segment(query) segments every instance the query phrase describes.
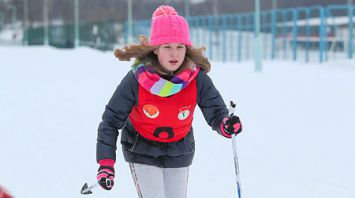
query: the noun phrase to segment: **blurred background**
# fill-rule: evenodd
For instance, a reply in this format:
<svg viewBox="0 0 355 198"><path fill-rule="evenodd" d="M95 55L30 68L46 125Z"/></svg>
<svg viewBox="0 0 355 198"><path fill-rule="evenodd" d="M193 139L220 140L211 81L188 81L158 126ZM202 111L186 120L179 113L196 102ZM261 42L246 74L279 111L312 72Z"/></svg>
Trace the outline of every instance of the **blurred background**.
<svg viewBox="0 0 355 198"><path fill-rule="evenodd" d="M0 45L48 45L60 48L73 48L79 46L88 46L101 50L112 50L127 43L136 42L137 36L143 33L149 36L149 29L152 12L158 5L167 4L174 6L180 14L186 16L190 24L192 41L195 45L207 47L207 55L211 60L224 61L240 61L252 59L254 49L260 49L260 58L269 59L279 59L313 61L321 62L337 58L353 58L354 38L353 17L355 13L352 0L300 0L296 1L282 0L173 0L70 0L0 0ZM253 40L255 35L260 35L260 39Z"/></svg>

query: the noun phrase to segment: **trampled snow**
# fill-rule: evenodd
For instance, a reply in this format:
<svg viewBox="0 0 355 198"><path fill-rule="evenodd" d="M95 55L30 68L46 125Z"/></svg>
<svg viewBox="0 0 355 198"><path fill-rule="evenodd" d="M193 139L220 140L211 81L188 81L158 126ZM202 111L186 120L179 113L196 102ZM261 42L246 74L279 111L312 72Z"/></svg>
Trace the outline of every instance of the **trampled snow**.
<svg viewBox="0 0 355 198"><path fill-rule="evenodd" d="M213 62L210 75L226 102L233 98L237 104L237 112L244 124L244 131L238 138L238 152L243 194L244 198L355 198L355 124L355 61L339 60L321 65L298 62L268 61L264 63L262 73L255 73L253 62L233 63ZM105 106L122 78L130 68L130 63L117 61L111 52L101 52L91 49L62 50L46 47L0 47L0 185L4 186L17 198L48 198L81 197L80 190L85 182L94 184L98 166L95 160L95 153L97 129ZM231 141L220 136L210 129L199 110L195 114L194 123L196 146L195 159L190 169L188 195L191 198L221 198L236 197L235 177ZM122 157L120 145L117 150L116 181L114 189L108 192L98 188L94 189L94 194L86 197L127 197L131 198L138 197L127 164Z"/></svg>

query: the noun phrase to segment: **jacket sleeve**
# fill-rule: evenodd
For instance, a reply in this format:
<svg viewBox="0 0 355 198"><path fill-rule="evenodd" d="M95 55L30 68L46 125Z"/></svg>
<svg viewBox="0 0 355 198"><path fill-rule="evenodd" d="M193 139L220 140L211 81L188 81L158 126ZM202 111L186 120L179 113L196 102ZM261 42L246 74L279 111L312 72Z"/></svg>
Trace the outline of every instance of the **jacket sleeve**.
<svg viewBox="0 0 355 198"><path fill-rule="evenodd" d="M122 128L125 124L130 113L133 107L136 103L137 94L138 90L138 83L132 71L130 71L123 79L120 84L115 91L109 102L106 106L105 110L102 117L102 122L99 124L96 151L96 158L97 162L103 159L111 159L116 160L116 148L117 138L119 134L118 130Z"/></svg>
<svg viewBox="0 0 355 198"><path fill-rule="evenodd" d="M208 125L212 127L212 129L216 131L220 134L221 134L219 127L222 122L223 118L228 116L228 110L224 102L222 97L219 92L214 85L212 81L208 75L202 71L200 71L197 77L197 83L198 97L197 101L206 121L207 121Z"/></svg>

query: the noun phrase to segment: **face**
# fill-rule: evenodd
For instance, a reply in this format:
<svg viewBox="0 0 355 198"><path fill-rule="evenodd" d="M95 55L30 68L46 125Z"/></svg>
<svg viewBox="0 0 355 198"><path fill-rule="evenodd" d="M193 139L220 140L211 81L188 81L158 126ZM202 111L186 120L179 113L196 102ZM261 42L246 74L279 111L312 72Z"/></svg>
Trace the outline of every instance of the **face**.
<svg viewBox="0 0 355 198"><path fill-rule="evenodd" d="M170 43L162 45L161 45L153 51L157 56L160 64L163 68L170 72L173 72L179 69L179 68L182 64L185 58L186 48L187 47L183 44L177 43Z"/></svg>

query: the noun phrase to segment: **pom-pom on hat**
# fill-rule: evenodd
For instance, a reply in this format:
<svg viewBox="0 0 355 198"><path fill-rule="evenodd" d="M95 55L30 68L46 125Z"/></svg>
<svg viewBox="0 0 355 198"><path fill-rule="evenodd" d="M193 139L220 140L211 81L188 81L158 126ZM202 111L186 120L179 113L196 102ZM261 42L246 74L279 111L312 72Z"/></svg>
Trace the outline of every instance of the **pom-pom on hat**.
<svg viewBox="0 0 355 198"><path fill-rule="evenodd" d="M150 39L150 45L155 46L170 43L181 43L191 47L192 44L190 38L189 27L187 22L184 17L180 16L173 7L164 5L157 8L154 12L152 18L151 30Z"/></svg>

